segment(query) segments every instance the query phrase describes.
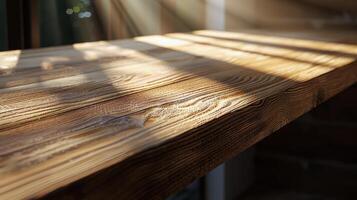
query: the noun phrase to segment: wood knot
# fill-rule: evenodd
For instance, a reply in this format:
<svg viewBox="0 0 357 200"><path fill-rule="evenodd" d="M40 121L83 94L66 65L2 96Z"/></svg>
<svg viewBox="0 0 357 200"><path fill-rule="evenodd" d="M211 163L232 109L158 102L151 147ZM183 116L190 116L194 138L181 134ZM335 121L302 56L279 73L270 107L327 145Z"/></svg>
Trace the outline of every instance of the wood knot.
<svg viewBox="0 0 357 200"><path fill-rule="evenodd" d="M145 123L146 119L132 117L130 116L102 116L104 117L100 117L99 124L102 127L114 127L119 129L122 131L129 129L136 128L143 128Z"/></svg>

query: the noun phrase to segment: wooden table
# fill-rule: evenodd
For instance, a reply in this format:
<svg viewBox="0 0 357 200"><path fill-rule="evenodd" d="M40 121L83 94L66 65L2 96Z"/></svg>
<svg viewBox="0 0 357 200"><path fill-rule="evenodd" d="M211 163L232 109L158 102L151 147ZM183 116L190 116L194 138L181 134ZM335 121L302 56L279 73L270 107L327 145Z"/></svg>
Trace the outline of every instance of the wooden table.
<svg viewBox="0 0 357 200"><path fill-rule="evenodd" d="M192 33L139 37L131 40L105 41L68 46L21 51L0 52L0 199L16 199L44 197L58 199L120 199L162 199L219 165L346 88L357 82L357 55L356 34L349 32L280 33L251 31L237 33L210 31L197 31Z"/></svg>

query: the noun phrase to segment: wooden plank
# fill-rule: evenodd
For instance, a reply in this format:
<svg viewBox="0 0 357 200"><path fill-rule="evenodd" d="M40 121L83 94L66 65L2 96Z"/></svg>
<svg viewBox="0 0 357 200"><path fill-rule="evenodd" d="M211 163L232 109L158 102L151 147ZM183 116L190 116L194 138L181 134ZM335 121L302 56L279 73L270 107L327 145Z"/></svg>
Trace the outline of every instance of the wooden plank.
<svg viewBox="0 0 357 200"><path fill-rule="evenodd" d="M0 90L0 199L10 199L37 198L66 186L47 197L60 199L73 198L97 199L105 195L107 199L162 199L278 129L356 82L357 78L356 53L357 45L249 34L208 31L201 31L188 34L170 34L163 36L146 36L124 41L103 42L65 47L25 51L24 56L23 70L14 70L9 74L1 76L3 86ZM39 60L47 56L70 56L65 62L43 73ZM2 62L15 58L22 64L20 52L8 52L0 55ZM89 60L83 59L74 52L75 48L94 52ZM117 58L120 54L127 54L125 58ZM7 86L5 81L14 83ZM39 75L46 77L34 79ZM261 38L251 42L252 38ZM338 37L343 38L343 32Z"/></svg>

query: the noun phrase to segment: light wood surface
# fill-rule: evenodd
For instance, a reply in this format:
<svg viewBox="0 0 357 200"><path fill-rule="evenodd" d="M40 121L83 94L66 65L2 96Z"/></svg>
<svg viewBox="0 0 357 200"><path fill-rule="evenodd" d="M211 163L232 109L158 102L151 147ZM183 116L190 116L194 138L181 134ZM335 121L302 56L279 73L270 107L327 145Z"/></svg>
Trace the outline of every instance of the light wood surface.
<svg viewBox="0 0 357 200"><path fill-rule="evenodd" d="M181 33L141 37L130 40L88 43L69 46L21 51L0 52L0 199L23 199L43 197L54 199L100 199L105 195L107 199L161 199L166 197L207 172L348 87L357 82L357 46L350 33L278 33L197 31L192 33Z"/></svg>

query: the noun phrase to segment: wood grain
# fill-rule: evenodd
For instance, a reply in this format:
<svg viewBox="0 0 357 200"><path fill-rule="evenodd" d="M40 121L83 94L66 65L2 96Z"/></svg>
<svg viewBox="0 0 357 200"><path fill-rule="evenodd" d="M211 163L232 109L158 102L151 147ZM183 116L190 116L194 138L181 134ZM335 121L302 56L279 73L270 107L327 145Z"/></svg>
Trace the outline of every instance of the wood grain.
<svg viewBox="0 0 357 200"><path fill-rule="evenodd" d="M192 33L139 37L132 40L90 43L71 46L23 51L0 52L1 70L0 85L0 199L23 199L45 197L52 199L100 199L104 197L108 199L162 199L204 174L226 160L237 154L346 88L356 83L357 77L356 55L357 47L351 40L342 43L297 39L260 34L234 33L210 31L201 31ZM340 32L338 41L343 41L344 35ZM318 37L318 33L310 33L306 35Z"/></svg>

